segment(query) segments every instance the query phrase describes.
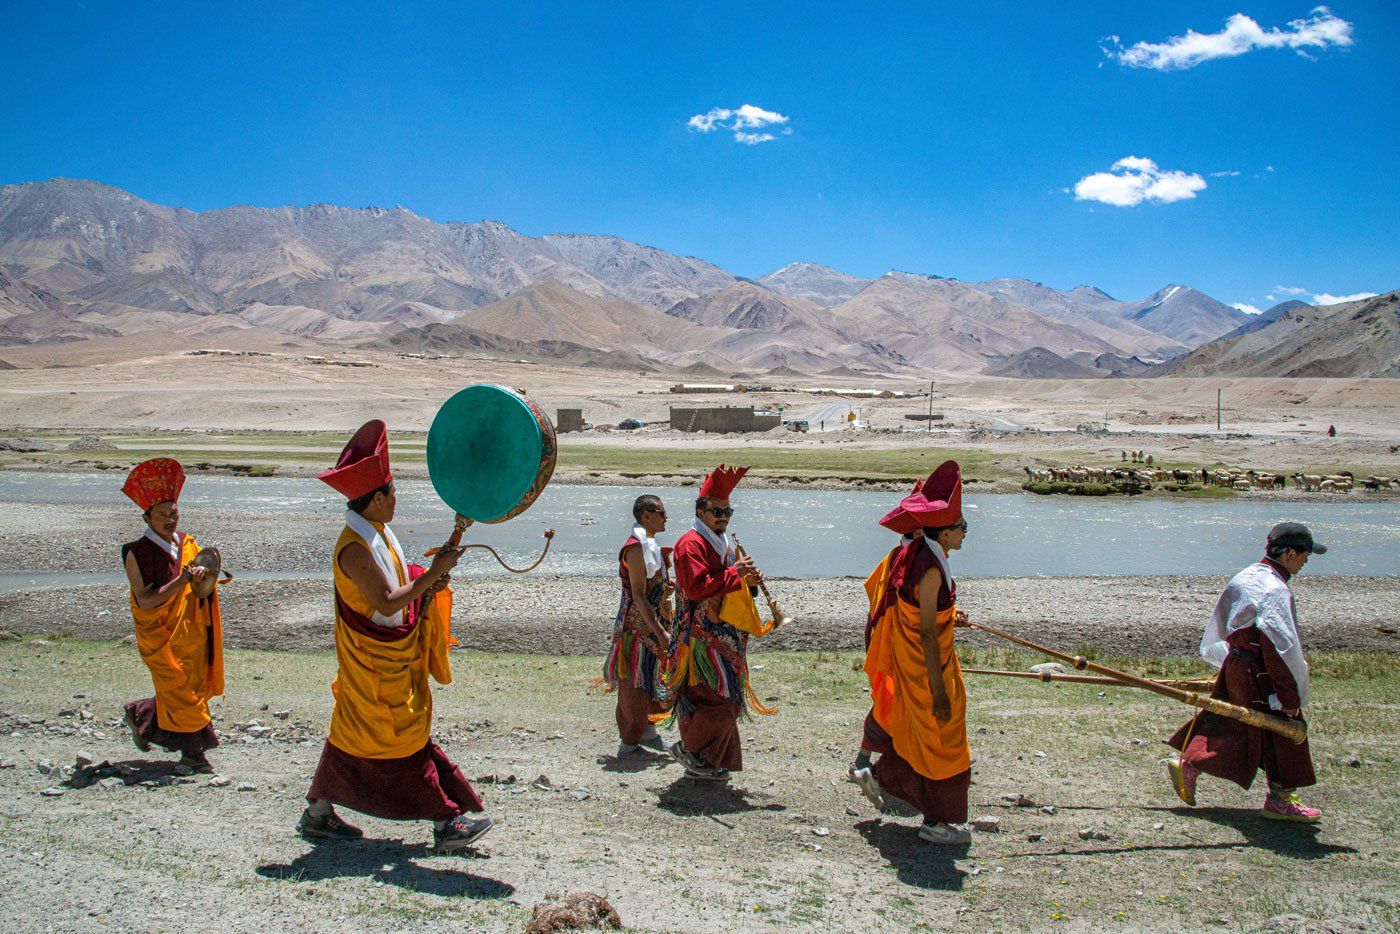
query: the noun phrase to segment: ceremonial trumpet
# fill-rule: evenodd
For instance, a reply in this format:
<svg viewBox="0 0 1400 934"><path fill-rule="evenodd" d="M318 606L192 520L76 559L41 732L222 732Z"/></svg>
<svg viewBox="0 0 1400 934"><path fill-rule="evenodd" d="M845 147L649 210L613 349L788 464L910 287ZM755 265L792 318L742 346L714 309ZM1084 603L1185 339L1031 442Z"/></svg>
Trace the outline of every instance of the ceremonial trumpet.
<svg viewBox="0 0 1400 934"><path fill-rule="evenodd" d="M794 621L793 617L787 615L779 606L768 590L764 581L760 578L758 586L767 602L773 617L773 630ZM736 535L733 536L736 553L740 558L751 557L747 551L742 545Z"/></svg>

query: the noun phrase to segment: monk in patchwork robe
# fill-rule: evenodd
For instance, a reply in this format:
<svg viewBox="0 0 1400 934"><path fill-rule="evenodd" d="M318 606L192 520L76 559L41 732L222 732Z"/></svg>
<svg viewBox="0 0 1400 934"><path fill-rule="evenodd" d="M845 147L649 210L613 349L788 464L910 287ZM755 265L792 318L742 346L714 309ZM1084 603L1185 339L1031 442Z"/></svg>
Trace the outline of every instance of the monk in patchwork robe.
<svg viewBox="0 0 1400 934"><path fill-rule="evenodd" d="M650 718L666 713L665 661L669 652L669 629L674 615L673 586L669 576L670 549L663 549L654 537L666 526L666 509L661 500L653 495L642 495L633 504L634 527L618 555L622 591L610 652L604 666L603 679L609 690L617 690L616 718L620 743L617 754L620 759L645 748L665 753L669 748Z"/></svg>
<svg viewBox="0 0 1400 934"><path fill-rule="evenodd" d="M158 458L141 463L132 470L121 490L142 509L147 528L143 537L122 547L123 560L130 587L130 602L140 654L151 674L156 696L126 703L123 718L138 749L148 751L153 744L181 755L180 763L204 774L214 771L204 752L219 745L209 712L208 699L224 694L221 615L210 569L194 561L201 551L193 537L177 530L179 519L178 499L186 477L180 464L171 458ZM195 592L195 585L202 585L203 596Z"/></svg>
<svg viewBox="0 0 1400 934"><path fill-rule="evenodd" d="M1310 555L1328 551L1302 523L1286 522L1274 526L1267 535L1264 558L1235 575L1222 593L1199 646L1204 659L1220 669L1212 696L1238 706L1300 719L1309 700L1309 669L1302 651L1296 609L1288 581L1305 566ZM1181 754L1167 763L1172 787L1185 803L1194 806L1197 779L1201 773L1223 778L1249 790L1259 768L1264 770L1269 787L1260 812L1267 819L1306 823L1320 821L1321 810L1303 804L1295 790L1317 782L1306 739L1298 745L1279 735L1241 722L1202 711L1166 741Z"/></svg>
<svg viewBox="0 0 1400 934"><path fill-rule="evenodd" d="M386 425L377 419L362 426L343 451L335 468L318 476L348 499L344 528L334 549L335 632L338 672L331 689L335 699L329 736L313 779L297 830L309 840L362 838L363 832L342 820L332 806L338 804L369 815L392 820L430 819L437 853L469 847L492 827L493 820L468 816L485 808L464 776L431 739L432 705L428 676L445 685L452 680L449 657L451 600L448 575L462 551L440 550L428 569L409 564L389 524L396 511L396 493L390 472Z"/></svg>
<svg viewBox="0 0 1400 934"><path fill-rule="evenodd" d="M880 523L903 534L923 531L877 569L867 586L871 597L871 638L864 667L871 685L872 709L866 720L862 749L881 754L872 771L883 796L908 803L924 815L918 838L932 843L956 845L969 843L971 835L965 828L972 761L966 731L966 694L954 644L954 626L965 625L968 619L956 607L956 586L948 565L949 552L961 548L968 528L961 510L961 471L956 461L947 461L934 471L920 491L907 497Z"/></svg>
<svg viewBox="0 0 1400 934"><path fill-rule="evenodd" d="M672 755L684 765L688 777L728 782L731 772L742 770L742 748L737 720L751 710L765 715L776 712L757 701L749 682L747 651L749 636L763 636L773 625L759 620L751 590L762 578L749 557L738 558L726 531L734 511L729 502L732 491L749 468L727 468L722 464L706 478L697 499L694 526L677 540L673 553L677 584L677 610L669 680L673 716L679 719L680 740L671 746Z"/></svg>

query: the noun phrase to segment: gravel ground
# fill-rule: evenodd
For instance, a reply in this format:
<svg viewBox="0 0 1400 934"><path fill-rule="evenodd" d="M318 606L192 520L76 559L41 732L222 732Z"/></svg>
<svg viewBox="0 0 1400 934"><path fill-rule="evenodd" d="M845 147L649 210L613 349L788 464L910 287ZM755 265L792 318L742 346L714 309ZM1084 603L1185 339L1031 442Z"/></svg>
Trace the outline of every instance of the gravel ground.
<svg viewBox="0 0 1400 934"><path fill-rule="evenodd" d="M1096 577L1092 578L966 578L960 582L959 603L976 621L1064 650L1090 645L1108 653L1130 655L1192 655L1225 577ZM522 578L457 578L454 632L466 648L548 655L600 655L605 652L618 599L618 584L602 578L528 575ZM325 577L267 580L236 580L222 589L225 638L229 647L321 652L333 648L330 583ZM1295 587L1307 650L1400 652L1400 589L1393 578L1304 577ZM860 649L866 610L862 580L842 578L819 580L772 580L771 590L796 623L754 644L755 651L782 649L823 651ZM67 632L84 639L117 639L132 632L125 586L114 584L50 589L0 596L0 628L24 634ZM965 638L973 644L998 644L995 638L974 632Z"/></svg>

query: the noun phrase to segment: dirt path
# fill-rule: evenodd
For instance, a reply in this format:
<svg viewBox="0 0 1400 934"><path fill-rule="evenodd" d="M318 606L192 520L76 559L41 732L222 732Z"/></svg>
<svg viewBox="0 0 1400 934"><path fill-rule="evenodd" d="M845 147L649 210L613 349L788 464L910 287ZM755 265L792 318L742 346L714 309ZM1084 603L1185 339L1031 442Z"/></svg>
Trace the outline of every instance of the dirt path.
<svg viewBox="0 0 1400 934"><path fill-rule="evenodd" d="M116 722L120 702L150 691L147 676L130 646L72 641L50 645L0 643L0 757L15 767L0 769L0 875L8 931L278 931L523 930L532 906L550 891L593 890L607 895L631 931L1123 929L1127 930L1394 930L1400 921L1397 809L1382 805L1400 776L1393 740L1400 727L1400 668L1387 661L1373 678L1318 676L1312 725L1320 785L1308 797L1327 812L1319 828L1274 825L1257 818L1258 794L1203 779L1198 809L1181 807L1163 781L1158 740L1184 719L1186 708L1133 692L995 680L973 682L969 721L976 755L973 815L997 818L1000 832L978 832L970 848L946 850L919 844L914 821L880 817L842 777L867 706L852 654L769 653L757 662L756 687L780 706L779 715L744 724L746 768L729 788L697 787L667 760L615 761L610 698L587 692L598 659L458 653L453 685L436 689L436 739L476 782L499 825L474 857L432 857L427 824L356 818L370 838L358 844L311 847L292 831L326 729L334 658L326 653L231 652L228 699L216 708L223 745L210 754L228 785L172 775L168 757L135 753ZM130 768L113 789L64 787L35 768L41 759L68 765L80 749ZM239 727L255 718L274 728L258 740ZM1005 794L1029 796L1037 806L1016 808L1002 800Z"/></svg>

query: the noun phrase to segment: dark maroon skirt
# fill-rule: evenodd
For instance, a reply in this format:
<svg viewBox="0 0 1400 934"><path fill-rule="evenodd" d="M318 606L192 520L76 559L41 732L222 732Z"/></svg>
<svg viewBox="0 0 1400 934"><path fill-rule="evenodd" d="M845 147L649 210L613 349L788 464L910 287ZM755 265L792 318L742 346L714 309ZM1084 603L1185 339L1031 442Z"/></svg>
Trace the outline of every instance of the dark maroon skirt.
<svg viewBox="0 0 1400 934"><path fill-rule="evenodd" d="M922 812L926 823L965 823L968 818L968 797L971 775L971 768L945 779L930 779L920 774L895 750L890 736L869 712L866 719L861 749L881 755L874 767L874 773L883 791L910 803Z"/></svg>
<svg viewBox="0 0 1400 934"><path fill-rule="evenodd" d="M194 755L219 746L219 740L211 724L196 732L179 732L162 729L158 724L157 698L151 697L127 703L124 708L136 725L137 731L142 738L171 752Z"/></svg>
<svg viewBox="0 0 1400 934"><path fill-rule="evenodd" d="M682 691L683 705L678 721L680 738L686 748L710 766L733 771L743 770L742 747L738 724L741 708L727 697L704 684L685 686Z"/></svg>
<svg viewBox="0 0 1400 934"><path fill-rule="evenodd" d="M390 759L374 759L355 756L340 750L327 741L307 796L310 801L325 800L371 816L392 820L449 820L464 812L484 812L484 804L461 772L431 740L418 752L406 757Z"/></svg>

